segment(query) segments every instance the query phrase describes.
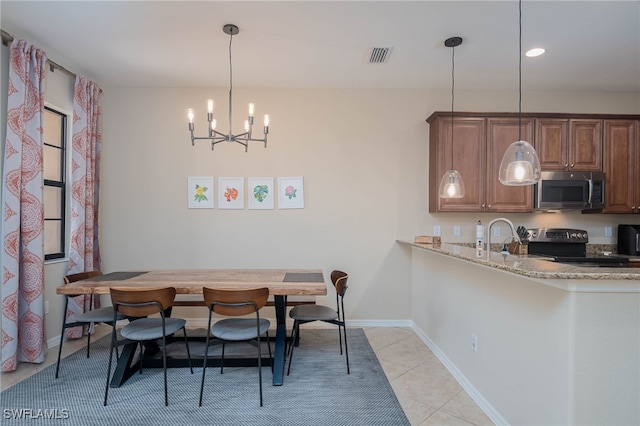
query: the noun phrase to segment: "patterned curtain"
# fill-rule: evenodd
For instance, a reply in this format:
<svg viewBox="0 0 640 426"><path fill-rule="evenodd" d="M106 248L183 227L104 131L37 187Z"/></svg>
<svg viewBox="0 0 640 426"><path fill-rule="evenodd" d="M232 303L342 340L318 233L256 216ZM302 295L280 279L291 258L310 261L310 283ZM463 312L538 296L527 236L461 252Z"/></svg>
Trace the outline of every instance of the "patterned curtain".
<svg viewBox="0 0 640 426"><path fill-rule="evenodd" d="M101 107L100 101L101 91L97 85L84 77L77 76L75 80L71 183L72 190L71 199L71 229L69 273L101 269L98 234L99 168L102 136ZM67 316L74 312L81 313L99 306L99 297L94 297L94 307L90 306L90 297L86 295L70 299ZM82 337L83 332L93 332L80 327L67 330L66 336L72 338Z"/></svg>
<svg viewBox="0 0 640 426"><path fill-rule="evenodd" d="M3 242L2 259L3 270L2 301L2 371L14 371L18 362L42 363L47 351L44 317L44 251L43 240L44 218L43 195L43 152L42 125L44 113L44 81L46 61L46 54L23 40L13 39L10 50L10 65L8 87L7 126L3 172L2 238Z"/></svg>

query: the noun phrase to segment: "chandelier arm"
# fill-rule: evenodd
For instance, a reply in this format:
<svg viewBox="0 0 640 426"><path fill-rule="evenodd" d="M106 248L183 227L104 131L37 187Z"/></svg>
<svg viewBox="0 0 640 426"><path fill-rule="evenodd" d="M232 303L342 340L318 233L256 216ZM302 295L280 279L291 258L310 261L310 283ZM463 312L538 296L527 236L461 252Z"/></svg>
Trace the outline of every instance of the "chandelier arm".
<svg viewBox="0 0 640 426"><path fill-rule="evenodd" d="M222 136L215 136L211 137L205 136L197 137L199 136L195 136L191 139L196 140L202 140L219 141L223 141L227 140L227 135L223 135L219 134Z"/></svg>

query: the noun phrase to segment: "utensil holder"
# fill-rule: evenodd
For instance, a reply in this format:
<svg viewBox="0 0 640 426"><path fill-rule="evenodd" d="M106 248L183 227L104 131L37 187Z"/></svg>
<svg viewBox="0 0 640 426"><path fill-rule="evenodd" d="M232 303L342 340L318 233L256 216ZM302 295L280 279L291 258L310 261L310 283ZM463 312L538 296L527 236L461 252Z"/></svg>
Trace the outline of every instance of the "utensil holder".
<svg viewBox="0 0 640 426"><path fill-rule="evenodd" d="M519 255L527 255L528 253L528 245L524 244L521 244L516 241L512 241L509 245L508 250L510 254Z"/></svg>

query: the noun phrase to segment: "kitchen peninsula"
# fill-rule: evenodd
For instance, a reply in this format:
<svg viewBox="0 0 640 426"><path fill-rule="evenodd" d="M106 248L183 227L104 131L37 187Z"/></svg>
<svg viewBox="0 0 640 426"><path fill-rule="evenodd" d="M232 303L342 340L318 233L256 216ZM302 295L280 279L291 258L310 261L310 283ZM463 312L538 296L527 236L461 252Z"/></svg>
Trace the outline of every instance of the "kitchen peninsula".
<svg viewBox="0 0 640 426"><path fill-rule="evenodd" d="M433 245L399 241L411 258L412 318L434 352L494 421L503 424L640 424L640 268L596 268L565 265L530 256L503 255L495 252L477 257L473 248L449 244Z"/></svg>

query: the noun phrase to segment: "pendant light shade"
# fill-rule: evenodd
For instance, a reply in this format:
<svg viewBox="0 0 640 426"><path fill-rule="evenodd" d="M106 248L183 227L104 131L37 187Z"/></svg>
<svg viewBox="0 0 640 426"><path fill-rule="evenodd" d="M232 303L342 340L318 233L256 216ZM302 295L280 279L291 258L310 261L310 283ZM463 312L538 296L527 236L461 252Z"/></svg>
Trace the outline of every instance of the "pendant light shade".
<svg viewBox="0 0 640 426"><path fill-rule="evenodd" d="M464 183L460 174L453 166L453 146L454 140L453 136L454 128L454 94L455 80L454 76L455 66L455 47L462 44L462 37L452 37L445 40L444 45L452 48L452 79L451 102L451 169L444 174L441 180L439 188L439 198L460 198L464 197L465 193Z"/></svg>
<svg viewBox="0 0 640 426"><path fill-rule="evenodd" d="M507 149L503 156L499 171L499 180L503 185L510 186L521 186L532 185L536 183L540 180L540 164L538 156L534 148L529 142L522 140L521 131L522 78L522 2L521 0L519 2L519 89L518 140L512 143Z"/></svg>
<svg viewBox="0 0 640 426"><path fill-rule="evenodd" d="M457 170L451 169L444 174L441 180L439 188L439 196L442 198L462 198L465 193L464 183L460 174Z"/></svg>
<svg viewBox="0 0 640 426"><path fill-rule="evenodd" d="M540 162L533 146L528 141L518 140L510 145L504 155L500 164L499 177L500 182L504 185L511 186L522 186L535 184L540 178Z"/></svg>

